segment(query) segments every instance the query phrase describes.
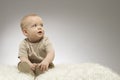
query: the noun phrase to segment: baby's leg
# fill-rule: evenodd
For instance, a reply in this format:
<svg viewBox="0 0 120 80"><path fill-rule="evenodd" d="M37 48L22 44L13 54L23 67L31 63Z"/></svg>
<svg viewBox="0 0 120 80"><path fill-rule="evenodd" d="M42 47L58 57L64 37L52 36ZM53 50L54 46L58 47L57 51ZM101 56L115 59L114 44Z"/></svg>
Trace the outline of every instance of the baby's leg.
<svg viewBox="0 0 120 80"><path fill-rule="evenodd" d="M19 62L18 65L18 69L19 71L24 73L28 73L34 76L35 75L34 72L33 72L28 64L29 63L23 62Z"/></svg>
<svg viewBox="0 0 120 80"><path fill-rule="evenodd" d="M37 68L36 66L35 71L35 76L37 76L43 73L38 66Z"/></svg>
<svg viewBox="0 0 120 80"><path fill-rule="evenodd" d="M49 65L49 69L54 68L55 67L53 63L50 63Z"/></svg>
<svg viewBox="0 0 120 80"><path fill-rule="evenodd" d="M37 76L45 72L41 71L39 67L36 67L35 70L35 75ZM50 68L48 69L54 68L54 64L52 63L50 63L48 68Z"/></svg>

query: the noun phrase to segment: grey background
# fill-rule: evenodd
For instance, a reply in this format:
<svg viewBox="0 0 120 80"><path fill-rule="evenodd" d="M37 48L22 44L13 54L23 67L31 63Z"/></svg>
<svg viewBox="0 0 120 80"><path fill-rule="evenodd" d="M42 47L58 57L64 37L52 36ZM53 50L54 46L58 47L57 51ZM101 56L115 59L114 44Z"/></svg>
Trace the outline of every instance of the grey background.
<svg viewBox="0 0 120 80"><path fill-rule="evenodd" d="M25 38L22 33L19 26L20 20L24 15L31 13L36 13L40 15L43 19L46 32L46 33L49 37L53 43L56 53L56 57L54 61L55 64L65 63L69 64L78 63L87 63L85 62L97 63L108 67L112 69L118 73L120 73L120 42L120 0L0 0L0 52L0 64L3 64L16 65L19 61L17 57L18 53L18 46L21 40Z"/></svg>

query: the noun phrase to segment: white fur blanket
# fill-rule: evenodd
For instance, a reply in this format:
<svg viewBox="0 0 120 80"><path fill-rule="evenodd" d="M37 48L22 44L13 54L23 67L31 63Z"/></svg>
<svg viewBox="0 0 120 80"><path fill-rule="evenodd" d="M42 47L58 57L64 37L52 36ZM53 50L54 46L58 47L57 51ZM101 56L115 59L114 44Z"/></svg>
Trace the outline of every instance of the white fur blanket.
<svg viewBox="0 0 120 80"><path fill-rule="evenodd" d="M0 80L120 80L120 76L116 73L110 69L101 65L97 64L89 63L86 63L82 64L62 64L56 65L56 67L52 69L49 70L43 74L42 74L35 78L32 76L31 75L22 73L17 70L16 66L1 65L0 68Z"/></svg>

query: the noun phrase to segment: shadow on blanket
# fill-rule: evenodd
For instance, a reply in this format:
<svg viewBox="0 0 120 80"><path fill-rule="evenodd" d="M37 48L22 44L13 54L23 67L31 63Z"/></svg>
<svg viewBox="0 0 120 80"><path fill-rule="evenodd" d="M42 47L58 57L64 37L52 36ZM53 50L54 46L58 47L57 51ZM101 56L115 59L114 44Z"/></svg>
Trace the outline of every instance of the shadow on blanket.
<svg viewBox="0 0 120 80"><path fill-rule="evenodd" d="M49 70L43 74L40 75L34 79L34 77L28 74L26 74L22 73L17 70L16 66L1 65L0 68L0 80L120 80L120 76L116 73L110 69L101 65L92 63L85 63L81 64L62 64L56 65L56 67L52 69Z"/></svg>

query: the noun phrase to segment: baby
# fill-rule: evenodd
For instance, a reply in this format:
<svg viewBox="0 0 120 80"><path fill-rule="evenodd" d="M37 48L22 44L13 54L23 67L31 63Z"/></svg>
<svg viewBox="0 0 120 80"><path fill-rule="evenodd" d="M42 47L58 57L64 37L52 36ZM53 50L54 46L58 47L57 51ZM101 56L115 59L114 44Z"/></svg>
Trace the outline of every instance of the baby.
<svg viewBox="0 0 120 80"><path fill-rule="evenodd" d="M21 29L23 33L26 37L20 44L19 47L19 53L18 57L20 60L20 62L18 64L18 70L25 73L29 73L35 76L37 76L42 73L48 70L49 69L54 67L54 64L51 62L54 60L55 54L54 50L50 41L45 35L44 27L43 26L43 22L41 18L41 17L36 14L31 14L24 16L22 20L21 21Z"/></svg>

